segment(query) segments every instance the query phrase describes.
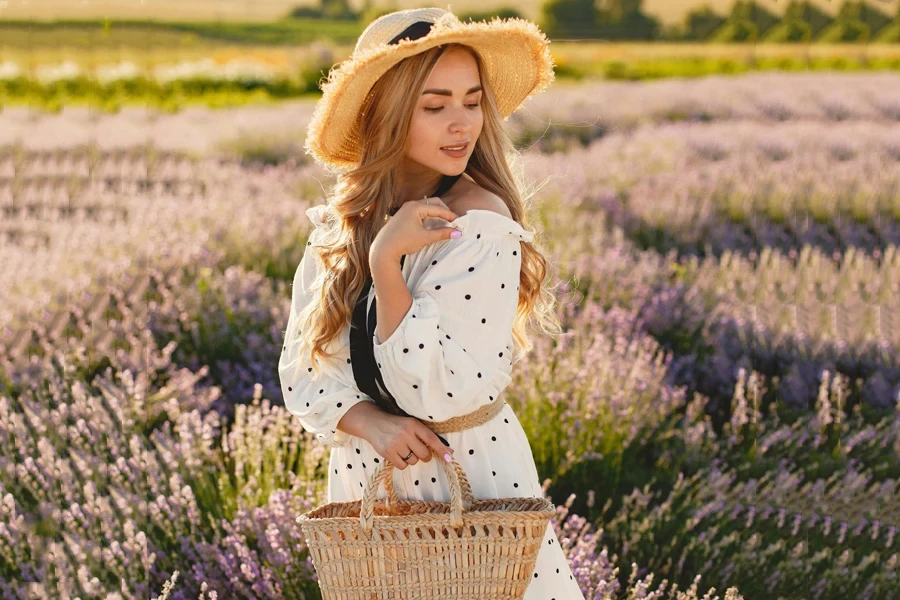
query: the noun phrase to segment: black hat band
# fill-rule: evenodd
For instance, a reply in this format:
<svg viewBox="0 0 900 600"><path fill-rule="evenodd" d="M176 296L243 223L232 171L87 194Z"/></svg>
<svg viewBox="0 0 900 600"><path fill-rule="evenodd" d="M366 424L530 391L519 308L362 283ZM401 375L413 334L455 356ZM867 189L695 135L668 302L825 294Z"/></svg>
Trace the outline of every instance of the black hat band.
<svg viewBox="0 0 900 600"><path fill-rule="evenodd" d="M418 21L409 26L387 43L390 45L397 45L401 40L406 39L414 40L424 37L430 32L434 25L432 22Z"/></svg>

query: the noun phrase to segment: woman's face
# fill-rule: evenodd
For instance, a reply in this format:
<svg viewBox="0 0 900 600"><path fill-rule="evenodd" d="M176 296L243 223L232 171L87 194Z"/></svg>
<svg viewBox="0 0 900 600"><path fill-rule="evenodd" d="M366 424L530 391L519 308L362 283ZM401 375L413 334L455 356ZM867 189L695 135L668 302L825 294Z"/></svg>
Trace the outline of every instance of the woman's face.
<svg viewBox="0 0 900 600"><path fill-rule="evenodd" d="M441 56L427 79L424 89L415 106L407 141L405 155L408 171L419 172L430 170L437 171L444 175L457 175L464 171L482 129L483 119L481 104L483 93L480 89L480 77L474 57L465 49L454 47ZM462 153L447 152L441 148L461 146L467 144Z"/></svg>

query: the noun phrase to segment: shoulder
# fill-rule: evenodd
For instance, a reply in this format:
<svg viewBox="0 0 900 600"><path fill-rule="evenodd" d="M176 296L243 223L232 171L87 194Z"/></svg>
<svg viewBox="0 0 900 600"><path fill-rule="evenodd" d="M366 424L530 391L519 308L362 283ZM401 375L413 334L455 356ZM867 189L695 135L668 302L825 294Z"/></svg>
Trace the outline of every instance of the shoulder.
<svg viewBox="0 0 900 600"><path fill-rule="evenodd" d="M472 181L448 206L451 210L459 216L463 216L470 210L486 210L494 212L511 219L511 214L505 202L498 196L482 188Z"/></svg>

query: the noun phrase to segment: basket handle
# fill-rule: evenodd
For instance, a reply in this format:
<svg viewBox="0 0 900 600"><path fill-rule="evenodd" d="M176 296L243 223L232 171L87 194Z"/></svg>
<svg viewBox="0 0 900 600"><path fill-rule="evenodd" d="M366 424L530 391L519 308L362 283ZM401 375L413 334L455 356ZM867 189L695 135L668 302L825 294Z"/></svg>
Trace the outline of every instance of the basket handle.
<svg viewBox="0 0 900 600"><path fill-rule="evenodd" d="M360 522L367 534L371 532L377 490L383 484L387 492L386 505L389 512L393 512L392 504L399 502L393 480L394 465L386 459L376 467L364 491L361 501ZM460 528L463 524L461 512L470 510L474 499L471 486L461 466L451 454L451 463L447 463L434 450L430 449L433 456L441 465L448 480L451 494L450 502L451 506L450 518L451 526Z"/></svg>

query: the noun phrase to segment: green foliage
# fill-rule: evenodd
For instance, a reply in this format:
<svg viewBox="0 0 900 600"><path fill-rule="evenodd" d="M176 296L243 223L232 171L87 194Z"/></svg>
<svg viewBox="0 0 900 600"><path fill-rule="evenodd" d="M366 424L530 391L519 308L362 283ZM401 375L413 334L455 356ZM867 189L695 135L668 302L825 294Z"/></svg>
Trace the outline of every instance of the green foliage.
<svg viewBox="0 0 900 600"><path fill-rule="evenodd" d="M33 105L49 111L58 110L65 105L84 105L96 107L107 112L116 112L124 105L150 105L162 111L176 111L188 104L197 104L209 106L235 106L250 103L263 103L279 99L303 96L318 89L315 82L319 74L300 73L300 81L284 78L268 81L233 81L203 77L198 77L161 84L152 79L141 76L104 85L96 80L82 76L46 84L22 77L0 81L0 105Z"/></svg>
<svg viewBox="0 0 900 600"><path fill-rule="evenodd" d="M809 24L801 20L785 20L770 29L766 34L764 41L775 43L804 42L809 42L812 36L812 30Z"/></svg>
<svg viewBox="0 0 900 600"><path fill-rule="evenodd" d="M22 42L29 43L31 34L52 33L55 42L63 45L84 46L86 41L90 47L102 42L104 37L124 32L123 44L128 44L127 40L153 41L160 34L183 34L193 36L202 41L246 45L300 45L318 40L329 39L337 43L354 43L362 31L362 25L355 20L328 18L298 18L264 22L177 22L129 19L112 21L94 20L69 20L35 21L8 20L3 23L4 42L17 33L23 33Z"/></svg>
<svg viewBox="0 0 900 600"><path fill-rule="evenodd" d="M112 114L127 105L152 106L164 112L175 112L189 105L220 107L265 103L287 98L306 97L317 98L320 94L318 83L324 72L310 68L299 73L297 80L281 79L268 82L241 83L216 80L193 80L162 86L140 78L104 86L83 78L73 81L45 86L26 78L0 80L0 105L29 105L50 112L58 112L66 105L87 105ZM807 71L820 70L865 71L877 70L900 71L900 58L884 57L869 58L864 64L860 54L848 56L820 57L763 57L751 62L750 57L746 59L689 57L685 58L594 61L589 64L577 62L561 62L556 69L557 79L583 80L594 76L613 80L643 81L672 77L702 77L714 74L736 74L754 70ZM272 164L297 155L293 144L269 143L258 145L249 139L243 148L235 148L247 161Z"/></svg>
<svg viewBox="0 0 900 600"><path fill-rule="evenodd" d="M495 17L503 19L516 18L523 18L523 15L515 8L506 7L492 10L471 12L465 12L458 15L461 21L488 21Z"/></svg>
<svg viewBox="0 0 900 600"><path fill-rule="evenodd" d="M825 29L818 38L819 41L828 42L863 42L868 41L878 32L892 23L891 17L877 9L863 2L846 1L842 6L834 22Z"/></svg>
<svg viewBox="0 0 900 600"><path fill-rule="evenodd" d="M542 7L543 28L550 38L584 39L595 38L599 19L599 14L593 0L549 0Z"/></svg>
<svg viewBox="0 0 900 600"><path fill-rule="evenodd" d="M717 42L752 41L758 41L766 32L777 24L780 20L779 16L770 12L752 0L748 1L738 0L732 8L732 12L720 28L713 32L710 39Z"/></svg>
<svg viewBox="0 0 900 600"><path fill-rule="evenodd" d="M817 38L820 34L833 20L831 16L807 0L802 1L792 0L785 10L782 20L763 35L762 40L769 42L807 42Z"/></svg>
<svg viewBox="0 0 900 600"><path fill-rule="evenodd" d="M686 23L686 39L707 39L717 42L753 41L806 43L813 41L826 43L857 42L877 39L883 43L897 40L897 22L877 7L858 1L845 1L835 18L807 0L791 0L780 17L770 12L752 0L735 3L729 16L707 37L698 37L696 29L714 21L717 16L707 7L690 12Z"/></svg>
<svg viewBox="0 0 900 600"><path fill-rule="evenodd" d="M700 77L716 73L733 74L748 71L749 65L730 59L676 58L664 60L642 60L629 63L621 61L611 61L604 66L606 79L615 80L631 80L636 81L657 79L669 77Z"/></svg>
<svg viewBox="0 0 900 600"><path fill-rule="evenodd" d="M900 18L899 18L872 35L872 41L876 43L900 43Z"/></svg>
<svg viewBox="0 0 900 600"><path fill-rule="evenodd" d="M730 59L679 58L650 60L639 60L631 62L619 61L606 61L598 63L596 67L606 79L638 81L675 77L701 77L714 74L736 74L751 71L793 71L836 70L843 71L900 70L900 59L892 58L873 58L863 63L860 55L830 57L811 57L807 63L806 58L776 57L759 58L751 63L749 55L745 61Z"/></svg>
<svg viewBox="0 0 900 600"><path fill-rule="evenodd" d="M599 9L593 0L550 0L542 6L543 25L548 36L567 39L592 39L641 40L660 39L663 30L658 20L642 11L642 0L625 0L609 9Z"/></svg>
<svg viewBox="0 0 900 600"><path fill-rule="evenodd" d="M289 18L302 18L325 19L344 20L357 21L360 17L360 13L354 11L346 0L320 0L318 7L309 7L307 6L294 8L289 15Z"/></svg>
<svg viewBox="0 0 900 600"><path fill-rule="evenodd" d="M599 39L622 40L649 40L660 39L662 35L662 28L658 19L645 13L641 9L642 0L638 0L633 7L626 6L618 11L601 10L596 35Z"/></svg>
<svg viewBox="0 0 900 600"><path fill-rule="evenodd" d="M684 31L683 38L689 40L704 40L708 39L712 32L723 24L726 18L715 12L709 4L704 4L703 6L690 10L687 14L684 21Z"/></svg>
<svg viewBox="0 0 900 600"><path fill-rule="evenodd" d="M360 30L378 18L384 15L395 11L400 8L391 0L386 0L383 2L375 3L371 0L363 0L363 3L357 13L360 24Z"/></svg>

